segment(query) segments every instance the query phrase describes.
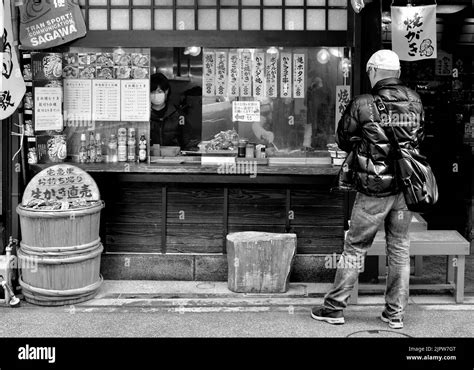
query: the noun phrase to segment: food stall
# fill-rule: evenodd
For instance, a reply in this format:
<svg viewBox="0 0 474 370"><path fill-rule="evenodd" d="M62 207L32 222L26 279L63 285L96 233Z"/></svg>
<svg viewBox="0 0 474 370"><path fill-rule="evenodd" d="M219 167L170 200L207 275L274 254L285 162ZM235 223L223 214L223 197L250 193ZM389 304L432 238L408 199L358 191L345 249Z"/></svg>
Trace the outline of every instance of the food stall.
<svg viewBox="0 0 474 370"><path fill-rule="evenodd" d="M340 168L328 150L334 142L336 123L349 99L360 87L353 77L357 71L361 51L354 48L359 28L347 0L176 0L119 0L115 1L87 0L80 3L87 26L87 36L45 52L40 50L22 50L22 64L27 87L23 116L29 133L25 145L28 156L29 176L59 162L71 162L88 172L97 183L106 206L102 214L100 234L104 247L101 269L105 279L227 280L226 234L237 231L294 232L297 236L297 254L291 279L295 281L331 281L335 270L326 267L327 256L341 252L349 199L343 194L331 191ZM157 104L151 94L164 89L166 111L154 123L149 116ZM175 133L176 144L152 133L159 129Z"/></svg>

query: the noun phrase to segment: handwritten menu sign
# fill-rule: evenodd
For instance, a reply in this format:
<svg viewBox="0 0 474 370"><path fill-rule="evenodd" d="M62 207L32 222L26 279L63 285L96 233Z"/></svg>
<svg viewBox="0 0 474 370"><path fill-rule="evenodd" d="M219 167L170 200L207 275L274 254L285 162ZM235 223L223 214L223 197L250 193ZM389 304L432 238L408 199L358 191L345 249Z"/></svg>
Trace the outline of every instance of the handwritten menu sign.
<svg viewBox="0 0 474 370"><path fill-rule="evenodd" d="M111 121L120 121L120 115L121 111L120 106L120 80L92 80L92 120Z"/></svg>
<svg viewBox="0 0 474 370"><path fill-rule="evenodd" d="M206 96L215 96L215 69L216 65L215 54L214 52L203 52L203 69L204 67L203 76L203 82L204 86L203 95Z"/></svg>
<svg viewBox="0 0 474 370"><path fill-rule="evenodd" d="M149 121L150 101L149 93L150 95L149 79L145 79L141 80L121 80L121 121Z"/></svg>
<svg viewBox="0 0 474 370"><path fill-rule="evenodd" d="M43 170L35 176L28 184L23 195L22 204L25 205L32 200L59 201L88 200L93 201L100 200L100 194L96 183L88 173L77 167L69 164L60 164L49 167Z"/></svg>
<svg viewBox="0 0 474 370"><path fill-rule="evenodd" d="M34 111L35 129L36 131L51 130L63 130L62 100L62 87L34 87Z"/></svg>
<svg viewBox="0 0 474 370"><path fill-rule="evenodd" d="M337 131L337 126L346 108L350 101L351 92L350 91L350 86L348 85L340 85L336 86L336 104L335 121L335 125Z"/></svg>
<svg viewBox="0 0 474 370"><path fill-rule="evenodd" d="M227 52L216 52L216 95L221 96L227 95L226 94L227 71Z"/></svg>
<svg viewBox="0 0 474 370"><path fill-rule="evenodd" d="M296 54L296 52L293 56L294 73L293 78L293 98L304 98L305 94L305 54Z"/></svg>
<svg viewBox="0 0 474 370"><path fill-rule="evenodd" d="M233 97L239 96L240 90L239 91L240 71L240 61L238 53L229 53L228 58L229 64L229 68L228 91L228 96Z"/></svg>
<svg viewBox="0 0 474 370"><path fill-rule="evenodd" d="M291 93L292 88L291 84L292 70L292 57L291 53L281 53L280 68L281 71L280 76L281 80L280 81L280 96L283 98L290 98L292 94Z"/></svg>
<svg viewBox="0 0 474 370"><path fill-rule="evenodd" d="M267 54L266 57L266 96L268 97L277 98L277 82L278 62L277 53L273 54Z"/></svg>
<svg viewBox="0 0 474 370"><path fill-rule="evenodd" d="M453 66L453 58L452 54L439 50L437 56L436 64L435 73L438 76L448 76L452 74Z"/></svg>
<svg viewBox="0 0 474 370"><path fill-rule="evenodd" d="M241 69L240 92L240 97L252 97L252 81L251 77L252 73L251 62L251 52L241 52Z"/></svg>
<svg viewBox="0 0 474 370"><path fill-rule="evenodd" d="M77 123L86 121L87 122L92 120L92 84L91 80L65 79L64 82L64 114L66 122L71 123Z"/></svg>
<svg viewBox="0 0 474 370"><path fill-rule="evenodd" d="M232 101L232 121L251 122L260 122L260 101Z"/></svg>
<svg viewBox="0 0 474 370"><path fill-rule="evenodd" d="M264 87L265 79L265 53L255 53L254 65L253 82L253 96L257 98L265 96L265 85Z"/></svg>

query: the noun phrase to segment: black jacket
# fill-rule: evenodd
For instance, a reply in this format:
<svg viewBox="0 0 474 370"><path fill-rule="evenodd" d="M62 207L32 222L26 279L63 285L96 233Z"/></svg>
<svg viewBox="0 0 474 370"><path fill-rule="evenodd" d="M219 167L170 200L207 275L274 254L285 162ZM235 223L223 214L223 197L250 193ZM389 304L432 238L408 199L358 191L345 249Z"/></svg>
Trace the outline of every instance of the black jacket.
<svg viewBox="0 0 474 370"><path fill-rule="evenodd" d="M390 141L385 131L390 129L385 119L381 125L381 117L374 102L374 95L379 95L382 99L391 118L391 124L394 128L401 147L410 150L418 150L419 143L423 140L424 136L423 126L424 114L421 100L418 94L407 87L397 78L388 78L379 81L372 89L372 94L368 94L357 96L350 102L338 124L336 141L341 149L347 152L351 151L353 147L356 151L356 189L366 195L380 197L396 194L400 191L395 180L394 161L392 155Z"/></svg>

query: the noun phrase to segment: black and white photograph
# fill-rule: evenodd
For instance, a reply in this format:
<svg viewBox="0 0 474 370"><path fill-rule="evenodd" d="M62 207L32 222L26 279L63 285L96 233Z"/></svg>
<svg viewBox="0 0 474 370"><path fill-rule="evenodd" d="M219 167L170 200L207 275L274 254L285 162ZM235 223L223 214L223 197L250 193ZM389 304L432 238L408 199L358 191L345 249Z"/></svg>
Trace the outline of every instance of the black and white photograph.
<svg viewBox="0 0 474 370"><path fill-rule="evenodd" d="M0 92L0 370L27 368L132 368L170 366L273 366L288 360L289 366L430 369L474 369L474 160L474 0L2 0L0 19L3 47Z"/></svg>

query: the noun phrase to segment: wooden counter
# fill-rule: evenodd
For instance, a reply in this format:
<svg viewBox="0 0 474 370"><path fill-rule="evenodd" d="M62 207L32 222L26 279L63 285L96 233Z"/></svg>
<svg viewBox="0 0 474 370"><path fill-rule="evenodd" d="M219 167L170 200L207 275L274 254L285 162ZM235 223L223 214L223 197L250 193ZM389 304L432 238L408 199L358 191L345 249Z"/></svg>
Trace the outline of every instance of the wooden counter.
<svg viewBox="0 0 474 370"><path fill-rule="evenodd" d="M330 192L330 188L334 186L339 168L325 165L307 167L257 166L257 176L224 174L217 173L217 166L204 166L193 164L178 165L118 164L86 164L78 166L90 173L96 181L106 205L101 218L101 236L107 254L160 253L176 261L189 255L215 255L223 269L226 264L226 235L231 232L242 231L293 232L297 234L297 253L323 255L342 252L347 197L343 194ZM209 279L223 280L223 271L220 267L215 274L206 275ZM36 172L50 165L31 165L32 172ZM124 278L114 273L115 269L109 269L108 278ZM176 277L165 275L171 279Z"/></svg>

